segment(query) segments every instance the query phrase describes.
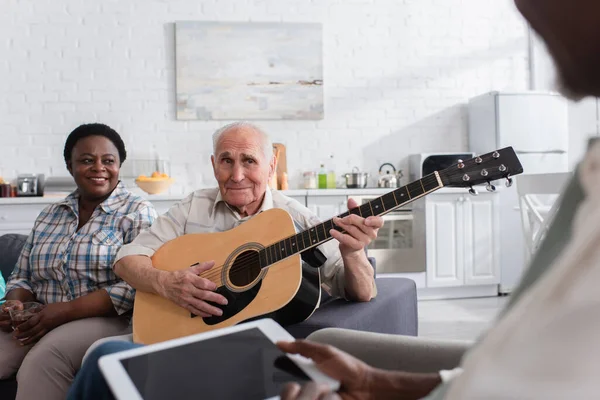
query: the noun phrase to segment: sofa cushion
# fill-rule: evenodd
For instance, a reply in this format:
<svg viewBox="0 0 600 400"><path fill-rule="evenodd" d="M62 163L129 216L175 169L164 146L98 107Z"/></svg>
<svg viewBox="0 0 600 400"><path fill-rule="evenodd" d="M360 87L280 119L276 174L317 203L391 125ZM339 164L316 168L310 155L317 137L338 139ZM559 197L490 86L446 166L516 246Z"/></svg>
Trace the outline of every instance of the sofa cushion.
<svg viewBox="0 0 600 400"><path fill-rule="evenodd" d="M21 251L27 238L27 235L17 234L6 234L1 236L0 237L0 271L5 280L8 280L8 278L16 264Z"/></svg>

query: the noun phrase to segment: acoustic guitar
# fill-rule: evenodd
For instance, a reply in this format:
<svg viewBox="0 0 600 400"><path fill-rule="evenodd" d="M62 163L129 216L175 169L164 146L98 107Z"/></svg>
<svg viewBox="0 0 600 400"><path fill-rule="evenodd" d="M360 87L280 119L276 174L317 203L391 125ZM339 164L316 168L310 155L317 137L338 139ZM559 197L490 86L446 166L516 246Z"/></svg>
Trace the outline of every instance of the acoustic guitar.
<svg viewBox="0 0 600 400"><path fill-rule="evenodd" d="M158 249L152 257L153 267L167 271L182 270L201 262L214 260L216 266L200 275L218 285L216 291L229 299L226 306L212 304L222 309L222 316L200 317L158 295L137 291L133 315L134 342L149 344L233 325L245 321L268 316L284 326L297 323L309 318L319 305L321 292L318 269L302 267L301 254L332 239L329 230L343 231L331 219L298 233L289 214L284 209L270 209L259 214L235 228L225 232L186 234L166 243ZM513 149L508 147L468 160L459 160L457 164L431 174L339 215L339 217L355 214L365 217L382 215L444 187L468 187L471 194L476 194L475 185L485 184L488 191L495 191L494 180L505 179L508 187L512 182L511 177L524 171Z"/></svg>

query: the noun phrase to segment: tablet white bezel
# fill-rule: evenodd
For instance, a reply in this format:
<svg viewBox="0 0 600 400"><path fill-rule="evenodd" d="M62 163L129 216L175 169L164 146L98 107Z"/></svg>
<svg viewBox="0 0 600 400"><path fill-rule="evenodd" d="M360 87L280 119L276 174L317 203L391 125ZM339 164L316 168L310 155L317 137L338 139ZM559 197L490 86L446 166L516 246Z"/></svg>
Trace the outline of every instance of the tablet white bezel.
<svg viewBox="0 0 600 400"><path fill-rule="evenodd" d="M265 336L274 343L278 341L292 341L296 340L284 328L272 319L267 318L259 320L240 324L233 326L154 344L103 356L99 360L99 366L116 399L137 400L144 400L133 383L120 361L124 359L150 353L216 337L254 328L260 329ZM320 372L311 360L301 356L287 354L314 382L327 384L333 390L338 390L339 382Z"/></svg>

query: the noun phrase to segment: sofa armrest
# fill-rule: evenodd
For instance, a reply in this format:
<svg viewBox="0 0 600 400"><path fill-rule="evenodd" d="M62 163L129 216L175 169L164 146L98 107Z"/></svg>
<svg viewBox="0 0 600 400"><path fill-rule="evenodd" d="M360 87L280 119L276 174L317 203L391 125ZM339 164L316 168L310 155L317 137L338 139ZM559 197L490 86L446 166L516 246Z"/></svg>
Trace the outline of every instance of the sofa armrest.
<svg viewBox="0 0 600 400"><path fill-rule="evenodd" d="M327 328L311 334L307 339L321 343L329 344L354 356L374 367L383 369L419 373L436 373L441 370L452 369L458 367L464 354L472 345L473 341L453 340L447 340L375 333L333 328Z"/></svg>

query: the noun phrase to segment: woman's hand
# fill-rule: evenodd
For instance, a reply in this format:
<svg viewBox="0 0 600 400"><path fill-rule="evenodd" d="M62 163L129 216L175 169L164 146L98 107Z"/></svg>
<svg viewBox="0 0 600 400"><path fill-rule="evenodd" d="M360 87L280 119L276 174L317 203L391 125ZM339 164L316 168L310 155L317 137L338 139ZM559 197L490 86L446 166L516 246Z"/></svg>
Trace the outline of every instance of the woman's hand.
<svg viewBox="0 0 600 400"><path fill-rule="evenodd" d="M37 342L46 334L53 329L72 320L72 306L70 302L59 302L46 305L41 311L35 314L28 320L17 327L14 334L15 339L20 340L22 345L28 345Z"/></svg>
<svg viewBox="0 0 600 400"><path fill-rule="evenodd" d="M12 324L11 317L9 311L10 309L17 310L22 310L23 306L22 302L18 300L7 300L0 308L0 330L7 332L12 332Z"/></svg>
<svg viewBox="0 0 600 400"><path fill-rule="evenodd" d="M277 346L286 353L297 354L312 359L319 370L341 383L337 393L332 393L327 385L310 382L301 386L296 383L290 383L285 386L281 394L281 400L345 400L400 399L411 400L424 398L442 382L439 373L410 373L399 371L390 371L373 368L360 360L332 346L313 342L306 340L297 340L293 342L278 342Z"/></svg>

